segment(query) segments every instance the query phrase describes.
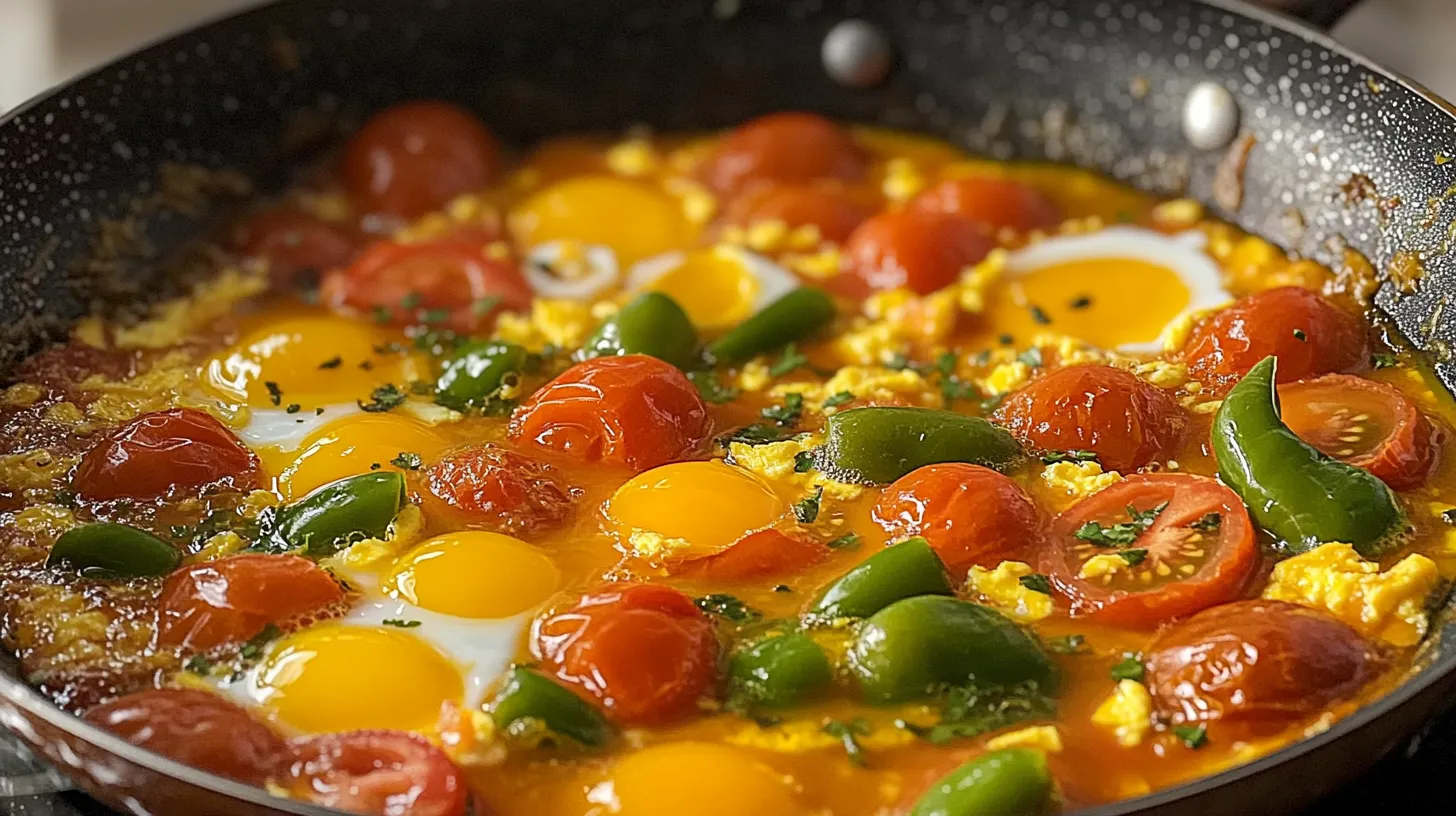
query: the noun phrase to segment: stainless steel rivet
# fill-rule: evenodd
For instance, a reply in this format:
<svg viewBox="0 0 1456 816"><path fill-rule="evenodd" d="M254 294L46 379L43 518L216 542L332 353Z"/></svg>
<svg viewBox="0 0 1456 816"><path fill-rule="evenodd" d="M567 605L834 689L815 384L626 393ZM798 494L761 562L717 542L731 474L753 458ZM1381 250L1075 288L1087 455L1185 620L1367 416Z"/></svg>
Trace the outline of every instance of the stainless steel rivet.
<svg viewBox="0 0 1456 816"><path fill-rule="evenodd" d="M1238 104L1232 93L1216 82L1206 81L1195 85L1184 102L1182 122L1185 138L1195 148L1201 150L1215 150L1226 146L1232 141L1238 132L1240 113Z"/></svg>
<svg viewBox="0 0 1456 816"><path fill-rule="evenodd" d="M825 70L835 82L848 87L864 88L874 86L886 78L894 61L894 55L889 40L881 29L863 20L849 19L837 23L826 36L822 44L821 57Z"/></svg>

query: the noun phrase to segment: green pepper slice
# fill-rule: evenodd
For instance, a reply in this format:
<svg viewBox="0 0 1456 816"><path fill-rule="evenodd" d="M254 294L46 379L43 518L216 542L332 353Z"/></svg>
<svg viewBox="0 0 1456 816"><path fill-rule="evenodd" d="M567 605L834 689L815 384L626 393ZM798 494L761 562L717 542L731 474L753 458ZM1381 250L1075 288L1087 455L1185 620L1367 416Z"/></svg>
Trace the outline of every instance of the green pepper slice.
<svg viewBox="0 0 1456 816"><path fill-rule="evenodd" d="M601 356L644 354L656 357L681 369L691 366L695 359L698 339L696 331L685 311L670 297L662 293L649 291L638 296L605 321L589 339L576 357L583 360Z"/></svg>
<svg viewBox="0 0 1456 816"><path fill-rule="evenodd" d="M1375 557L1387 549L1404 525L1404 514L1393 491L1377 477L1364 470L1328 457L1301 439L1282 422L1276 387L1276 359L1270 356L1254 366L1224 399L1214 418L1212 441L1221 479L1240 496L1258 523L1294 553L1306 552L1322 543L1339 542L1351 544L1362 556Z"/></svg>
<svg viewBox="0 0 1456 816"><path fill-rule="evenodd" d="M729 663L730 698L765 707L780 708L791 706L809 699L826 689L832 681L833 671L829 660L823 649L803 632L791 632L765 638L735 653Z"/></svg>
<svg viewBox="0 0 1456 816"><path fill-rule="evenodd" d="M716 364L735 364L748 360L758 354L778 349L789 343L805 339L829 324L835 316L836 310L832 299L821 290L811 287L801 287L782 296L708 346L708 354Z"/></svg>
<svg viewBox="0 0 1456 816"><path fill-rule="evenodd" d="M924 538L915 537L892 545L869 557L831 584L809 609L805 616L813 620L826 620L850 617L868 617L899 600L918 595L952 595L954 591L945 565Z"/></svg>
<svg viewBox="0 0 1456 816"><path fill-rule="evenodd" d="M937 463L962 462L1003 470L1021 456L1021 447L1010 434L987 420L935 409L908 407L863 407L835 413L827 420L826 443L819 453L821 468L838 480L877 484L889 483L920 467Z"/></svg>
<svg viewBox="0 0 1456 816"><path fill-rule="evenodd" d="M848 653L849 672L858 680L862 696L869 702L883 704L924 699L946 685L964 685L970 680L988 686L1011 686L1031 681L1044 691L1054 690L1058 672L1034 636L994 609L949 597L922 595L897 601L869 617L856 633Z"/></svg>
<svg viewBox="0 0 1456 816"><path fill-rule="evenodd" d="M501 388L504 380L508 375L522 371L526 364L528 353L524 348L511 343L496 341L477 341L464 345L446 362L436 383L436 402L452 409L463 410L482 405Z"/></svg>
<svg viewBox="0 0 1456 816"><path fill-rule="evenodd" d="M1053 781L1044 753L1031 749L1011 748L990 752L968 761L937 781L914 805L908 816L1033 816L1045 811L1053 792Z"/></svg>
<svg viewBox="0 0 1456 816"><path fill-rule="evenodd" d="M602 714L588 702L538 672L519 666L513 666L489 708L498 728L510 733L512 726L523 721L533 721L542 725L552 733L569 738L585 747L596 748L608 744L616 733Z"/></svg>
<svg viewBox="0 0 1456 816"><path fill-rule="evenodd" d="M303 549L310 555L318 557L332 554L353 541L365 538L383 538L405 502L405 480L401 473L391 471L370 473L342 479L316 489L278 512L265 547L277 551Z"/></svg>
<svg viewBox="0 0 1456 816"><path fill-rule="evenodd" d="M174 546L147 532L125 524L103 522L84 524L67 530L57 538L47 558L46 566L70 565L89 577L142 577L167 575L181 563L182 555Z"/></svg>

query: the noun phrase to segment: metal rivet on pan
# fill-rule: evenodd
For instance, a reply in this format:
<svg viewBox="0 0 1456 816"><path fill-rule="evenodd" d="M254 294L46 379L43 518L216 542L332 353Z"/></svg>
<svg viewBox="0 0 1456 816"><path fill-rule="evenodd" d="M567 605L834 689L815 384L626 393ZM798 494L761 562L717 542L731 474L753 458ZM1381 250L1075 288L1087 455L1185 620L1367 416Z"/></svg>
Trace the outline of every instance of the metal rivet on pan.
<svg viewBox="0 0 1456 816"><path fill-rule="evenodd" d="M862 20L850 19L839 22L829 32L822 43L821 58L826 71L835 82L848 87L866 88L877 84L887 76L894 60L894 55L888 38L877 26Z"/></svg>
<svg viewBox="0 0 1456 816"><path fill-rule="evenodd" d="M1182 123L1185 137L1194 148L1201 150L1215 150L1228 145L1238 132L1240 113L1236 99L1226 88L1214 82L1206 81L1194 86L1184 102Z"/></svg>

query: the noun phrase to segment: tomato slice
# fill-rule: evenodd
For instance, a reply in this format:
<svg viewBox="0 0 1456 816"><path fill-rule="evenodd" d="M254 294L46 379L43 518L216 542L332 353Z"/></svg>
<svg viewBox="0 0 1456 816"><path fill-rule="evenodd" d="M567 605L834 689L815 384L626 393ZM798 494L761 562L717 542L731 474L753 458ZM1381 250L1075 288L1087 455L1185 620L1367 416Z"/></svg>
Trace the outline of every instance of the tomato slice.
<svg viewBox="0 0 1456 816"><path fill-rule="evenodd" d="M1259 560L1253 526L1239 497L1212 478L1184 474L1158 473L1133 475L1076 504L1054 521L1051 537L1040 559L1041 567L1061 594L1071 601L1071 614L1118 626L1150 627L1237 597ZM1084 565L1098 556L1112 556L1116 560L1098 559L1116 570L1104 572Z"/></svg>
<svg viewBox="0 0 1456 816"><path fill-rule="evenodd" d="M102 438L84 455L73 476L73 487L85 498L100 501L122 499L147 500L178 493L192 493L222 482L242 490L257 486L259 460L225 426L205 412L185 407L143 414Z"/></svg>
<svg viewBox="0 0 1456 816"><path fill-rule="evenodd" d="M292 741L296 759L290 773L289 792L297 799L368 816L462 816L467 810L468 788L463 774L442 750L420 736L398 731L366 730L300 738Z"/></svg>
<svg viewBox="0 0 1456 816"><path fill-rule="evenodd" d="M1405 490L1417 487L1425 481L1435 458L1434 432L1431 424L1412 402L1392 386L1351 375L1336 374L1280 386L1278 390L1284 422L1299 436L1329 456L1367 470L1395 489Z"/></svg>
<svg viewBox="0 0 1456 816"><path fill-rule="evenodd" d="M286 626L306 618L326 617L340 610L346 593L332 574L309 559L291 555L243 554L187 566L169 575L161 592L158 640L163 645L205 650L224 644L239 642L255 636L270 623Z"/></svg>
<svg viewBox="0 0 1456 816"><path fill-rule="evenodd" d="M438 323L465 334L487 325L499 309L520 310L528 308L533 293L518 267L511 261L488 258L481 244L455 239L415 244L382 242L369 246L346 270L336 270L325 277L321 289L324 302L335 308L348 308L383 317L397 324Z"/></svg>
<svg viewBox="0 0 1456 816"><path fill-rule="evenodd" d="M829 555L829 548L818 542L774 529L767 529L751 533L738 540L727 549L707 557L690 561L672 571L676 574L713 581L738 581L791 575L823 560Z"/></svg>

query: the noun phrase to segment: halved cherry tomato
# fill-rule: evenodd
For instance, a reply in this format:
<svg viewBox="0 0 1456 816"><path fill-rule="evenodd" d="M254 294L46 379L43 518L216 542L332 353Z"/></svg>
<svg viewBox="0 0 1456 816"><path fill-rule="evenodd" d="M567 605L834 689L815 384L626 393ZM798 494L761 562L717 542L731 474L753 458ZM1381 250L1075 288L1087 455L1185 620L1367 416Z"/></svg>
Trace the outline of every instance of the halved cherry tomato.
<svg viewBox="0 0 1456 816"><path fill-rule="evenodd" d="M268 726L253 718L247 711L217 694L199 690L167 688L141 691L89 709L84 716L86 720L117 735L133 744L203 770L245 783L259 785L288 768L291 756L286 741Z"/></svg>
<svg viewBox="0 0 1456 816"><path fill-rule="evenodd" d="M1302 287L1283 287L1245 296L1195 327L1183 352L1191 375L1213 394L1221 396L1257 363L1271 355L1278 357L1277 382L1292 382L1325 373L1354 371L1366 366L1369 357L1367 328L1360 318L1338 308L1319 295Z"/></svg>
<svg viewBox="0 0 1456 816"><path fill-rule="evenodd" d="M355 239L343 228L304 211L284 207L261 211L236 226L231 237L233 247L243 256L267 262L270 277L277 285L287 285L304 272L321 273L348 264L358 248Z"/></svg>
<svg viewBox="0 0 1456 816"><path fill-rule="evenodd" d="M848 295L862 297L874 292L906 287L920 294L927 294L953 283L965 268L982 260L995 245L982 227L971 221L943 213L905 210L883 212L864 222L851 235L845 247L846 270L836 278L836 286Z"/></svg>
<svg viewBox="0 0 1456 816"><path fill-rule="evenodd" d="M581 490L566 483L552 466L495 444L485 444L448 454L430 466L426 473L429 492L473 520L486 522L491 528L514 535L519 535L560 522L566 517L582 494Z"/></svg>
<svg viewBox="0 0 1456 816"><path fill-rule="evenodd" d="M1055 520L1039 564L1058 591L1071 601L1071 614L1118 626L1149 627L1236 598L1257 565L1258 555L1253 526L1239 497L1214 479L1184 474L1160 473L1133 475L1074 505ZM1114 571L1084 569L1084 565L1097 556L1113 556Z"/></svg>
<svg viewBox="0 0 1456 816"><path fill-rule="evenodd" d="M958 575L973 565L993 566L1004 560L1022 560L1027 550L1039 540L1044 525L1033 500L1011 479L986 467L961 463L924 466L891 483L883 492L873 511L873 519L894 539L923 536L950 569Z"/></svg>
<svg viewBox="0 0 1456 816"><path fill-rule="evenodd" d="M419 244L377 243L367 248L347 269L331 272L322 283L323 301L334 308L346 307L369 313L385 314L393 322L405 324L443 321L443 325L466 334L487 325L499 309L518 310L528 308L533 293L515 262L488 258L481 245L461 240L444 240Z"/></svg>
<svg viewBox="0 0 1456 816"><path fill-rule="evenodd" d="M701 445L711 432L711 422L698 391L679 369L654 357L642 355L594 358L573 366L532 395L513 414L509 428L510 437L562 452L577 459L620 465L638 472L683 458Z"/></svg>
<svg viewBox="0 0 1456 816"><path fill-rule="evenodd" d="M468 787L462 772L442 750L419 735L399 731L366 730L298 738L291 741L295 757L286 786L293 798L366 816L464 816L468 802Z"/></svg>
<svg viewBox="0 0 1456 816"><path fill-rule="evenodd" d="M752 187L733 199L724 212L723 223L747 227L757 223L781 222L791 229L812 225L817 228L822 239L836 243L843 243L858 225L874 212L871 207L853 198L843 186L828 181L804 185L760 185Z"/></svg>
<svg viewBox="0 0 1456 816"><path fill-rule="evenodd" d="M1008 179L988 177L969 177L946 180L920 193L910 204L919 210L956 215L994 230L1005 227L1020 231L1051 228L1061 221L1061 213L1054 203L1036 188Z"/></svg>
<svg viewBox="0 0 1456 816"><path fill-rule="evenodd" d="M1172 396L1129 372L1106 366L1075 366L1049 371L1014 393L995 411L994 418L1030 447L1048 451L1088 450L1095 452L1101 465L1107 470L1126 471L1142 467L1175 450L1187 427L1187 414Z"/></svg>
<svg viewBox="0 0 1456 816"><path fill-rule="evenodd" d="M804 182L819 179L853 180L863 174L866 162L865 156L845 129L822 116L798 112L781 112L760 117L743 124L725 136L714 155L707 160L702 169L702 179L718 193L735 193L756 182Z"/></svg>
<svg viewBox="0 0 1456 816"><path fill-rule="evenodd" d="M767 529L751 533L738 540L727 549L707 557L690 561L672 571L676 574L711 581L734 582L762 578L792 575L826 558L830 551L825 545L807 538L791 535L776 529Z"/></svg>
<svg viewBox="0 0 1456 816"><path fill-rule="evenodd" d="M1278 388L1283 420L1300 437L1328 455L1369 471L1395 489L1405 490L1417 487L1425 481L1435 458L1434 431L1431 424L1409 399L1392 386L1351 375L1332 374L1310 380L1287 384Z"/></svg>
<svg viewBox="0 0 1456 816"><path fill-rule="evenodd" d="M195 493L203 488L224 483L243 490L257 486L259 464L256 456L216 419L201 410L178 408L141 415L101 438L83 457L73 475L73 486L82 497L100 501L120 499L147 500L178 493Z"/></svg>
<svg viewBox="0 0 1456 816"><path fill-rule="evenodd" d="M488 186L495 179L500 169L500 149L493 135L470 113L457 106L439 101L414 101L396 105L374 115L346 144L340 166L346 190L364 211L408 218L436 209L458 195Z"/></svg>
<svg viewBox="0 0 1456 816"><path fill-rule="evenodd" d="M719 646L714 626L686 595L663 585L625 583L607 586L584 596L574 606L537 621L532 632L532 650L556 677L598 701L613 719L624 725L663 724L694 712L698 700L711 689L717 679Z"/></svg>
<svg viewBox="0 0 1456 816"><path fill-rule="evenodd" d="M202 651L224 644L248 640L272 623L286 628L341 612L345 591L331 573L306 558L290 555L242 554L183 567L166 578L161 592L158 637L160 644Z"/></svg>

